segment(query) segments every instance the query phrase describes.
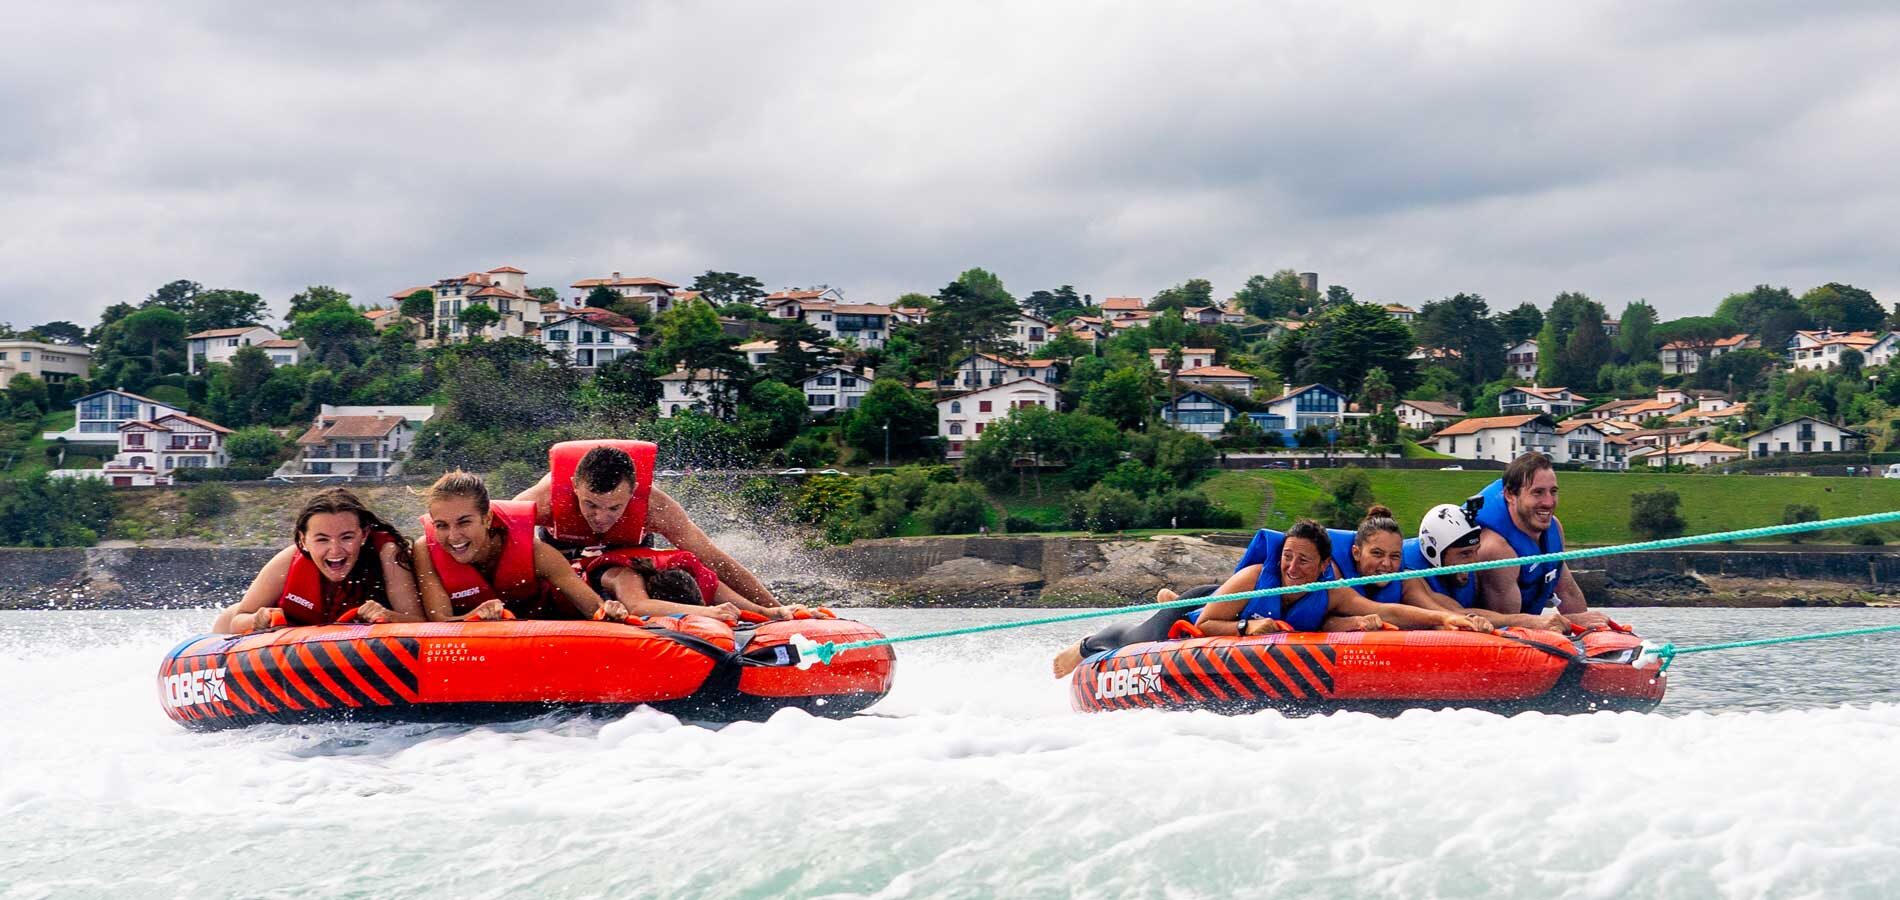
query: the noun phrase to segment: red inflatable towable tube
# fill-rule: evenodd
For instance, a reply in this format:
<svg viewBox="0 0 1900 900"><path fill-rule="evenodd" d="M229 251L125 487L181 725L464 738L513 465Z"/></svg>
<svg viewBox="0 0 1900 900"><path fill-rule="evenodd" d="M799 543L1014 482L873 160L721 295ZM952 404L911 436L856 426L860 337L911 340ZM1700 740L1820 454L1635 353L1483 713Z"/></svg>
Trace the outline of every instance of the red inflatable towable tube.
<svg viewBox="0 0 1900 900"><path fill-rule="evenodd" d="M373 719L483 721L536 715L558 708L598 708L611 711L649 705L692 718L718 721L763 718L782 708L799 707L818 715L842 717L861 710L885 696L892 684L894 655L888 646L839 653L830 664L801 669L790 638L798 633L820 643L852 641L882 636L864 624L838 618L775 622L737 631L711 617L657 618L648 624L542 620L294 627L242 635L205 635L188 640L167 655L157 676L161 705L168 717L191 729L208 730L271 722Z"/></svg>

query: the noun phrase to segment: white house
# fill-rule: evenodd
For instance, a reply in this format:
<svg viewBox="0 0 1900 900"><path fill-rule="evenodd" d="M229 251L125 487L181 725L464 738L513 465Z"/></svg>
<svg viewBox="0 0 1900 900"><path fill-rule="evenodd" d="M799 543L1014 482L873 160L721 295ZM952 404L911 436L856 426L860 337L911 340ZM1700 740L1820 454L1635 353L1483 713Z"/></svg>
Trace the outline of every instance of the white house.
<svg viewBox="0 0 1900 900"><path fill-rule="evenodd" d="M867 369L861 373L843 366L827 366L805 379L801 384L809 409L814 415L837 410L856 409L875 381L875 370Z"/></svg>
<svg viewBox="0 0 1900 900"><path fill-rule="evenodd" d="M1526 339L1506 349L1507 374L1522 380L1532 380L1537 377L1539 361L1539 350L1537 341L1533 339Z"/></svg>
<svg viewBox="0 0 1900 900"><path fill-rule="evenodd" d="M1742 439L1743 447L1752 459L1778 455L1843 452L1854 452L1863 450L1866 436L1812 417L1802 417L1749 435Z"/></svg>
<svg viewBox="0 0 1900 900"><path fill-rule="evenodd" d="M1889 332L1884 334L1873 344L1862 350L1867 367L1878 367L1885 366L1892 362L1896 356L1900 354L1900 332Z"/></svg>
<svg viewBox="0 0 1900 900"><path fill-rule="evenodd" d="M754 340L739 345L736 349L746 357L749 364L756 368L764 365L778 351L778 340ZM800 346L805 352L816 354L823 348L809 342L800 341Z"/></svg>
<svg viewBox="0 0 1900 900"><path fill-rule="evenodd" d="M1671 465L1683 465L1701 467L1729 462L1744 456L1745 450L1712 441L1701 441L1692 443L1682 443L1663 448L1644 448L1639 457L1641 464L1656 467Z"/></svg>
<svg viewBox="0 0 1900 900"><path fill-rule="evenodd" d="M1282 395L1267 402L1266 414L1279 424L1270 426L1292 431L1303 431L1309 424L1324 429L1338 428L1347 418L1364 418L1367 414L1351 412L1348 400L1343 394L1325 385L1310 384L1298 387L1287 386Z"/></svg>
<svg viewBox="0 0 1900 900"><path fill-rule="evenodd" d="M1869 351L1880 342L1881 336L1869 331L1847 332L1820 331L1798 331L1788 340L1787 357L1795 369L1818 370L1830 368L1839 364L1842 352L1851 349L1861 352L1864 361Z"/></svg>
<svg viewBox="0 0 1900 900"><path fill-rule="evenodd" d="M939 435L946 443L946 457L962 458L966 443L977 439L989 424L1005 416L1013 409L1037 405L1055 410L1059 392L1053 387L1036 379L1024 378L951 396L937 401Z"/></svg>
<svg viewBox="0 0 1900 900"><path fill-rule="evenodd" d="M1664 376L1693 374L1710 361L1724 354L1755 345L1748 334L1739 334L1711 341L1698 340L1672 341L1665 344L1659 349L1659 358Z"/></svg>
<svg viewBox="0 0 1900 900"><path fill-rule="evenodd" d="M1505 414L1516 414L1528 412L1537 412L1560 418L1580 410L1589 403L1589 398L1574 394L1566 387L1543 388L1528 386L1521 386L1510 389L1499 396L1498 402L1500 411Z"/></svg>
<svg viewBox="0 0 1900 900"><path fill-rule="evenodd" d="M1464 459L1488 459L1507 463L1528 451L1534 450L1555 457L1556 424L1549 416L1539 413L1504 416L1469 418L1453 424L1433 435L1428 441L1438 452Z"/></svg>
<svg viewBox="0 0 1900 900"><path fill-rule="evenodd" d="M781 291L767 296L764 306L772 320L801 320L823 333L828 340L848 340L865 349L878 349L884 345L899 317L891 307L877 304L846 304L834 289L817 290Z"/></svg>
<svg viewBox="0 0 1900 900"><path fill-rule="evenodd" d="M609 277L581 279L571 284L570 288L578 292L575 299L577 305L584 303L586 294L590 293L596 288L606 288L622 298L646 303L651 311L656 314L670 309L679 286L654 277L624 277L616 270Z"/></svg>
<svg viewBox="0 0 1900 900"><path fill-rule="evenodd" d="M130 421L154 421L165 415L185 415L185 410L129 392L113 389L94 392L73 400L76 416L75 426L62 432L43 432L43 438L50 441L65 440L72 443L112 446L119 444L119 427Z"/></svg>
<svg viewBox="0 0 1900 900"><path fill-rule="evenodd" d="M657 377L663 391L658 402L660 418L669 418L684 411L696 411L710 413L716 399L725 401L721 404L730 407L734 389L724 374L710 369L699 369L689 372L680 367L673 372Z"/></svg>
<svg viewBox="0 0 1900 900"><path fill-rule="evenodd" d="M1143 298L1135 297L1108 297L1101 302L1100 308L1105 319L1123 318L1135 314L1146 312L1146 302Z"/></svg>
<svg viewBox="0 0 1900 900"><path fill-rule="evenodd" d="M1178 429L1199 435L1210 440L1220 437L1225 426L1236 414L1234 407L1200 391L1190 391L1161 406L1161 417L1163 421Z"/></svg>
<svg viewBox="0 0 1900 900"><path fill-rule="evenodd" d="M1056 360L1011 360L988 354L976 354L958 361L949 376L935 382L920 382L915 387L928 390L951 390L959 388L970 390L985 386L996 386L1015 379L1032 378L1050 384L1059 383Z"/></svg>
<svg viewBox="0 0 1900 900"><path fill-rule="evenodd" d="M1251 374L1225 366L1217 365L1208 365L1190 369L1185 367L1173 376L1181 383L1201 386L1218 387L1244 394L1251 394L1257 386L1257 379Z"/></svg>
<svg viewBox="0 0 1900 900"><path fill-rule="evenodd" d="M1184 372L1214 365L1215 350L1211 348L1182 348L1181 353L1181 362L1180 369ZM1155 348L1148 351L1148 357L1156 370L1165 374L1167 370L1167 361L1171 348Z"/></svg>
<svg viewBox="0 0 1900 900"><path fill-rule="evenodd" d="M1450 423L1465 417L1466 412L1456 405L1435 401L1419 401L1408 400L1398 402L1394 413L1402 426L1419 431L1434 431Z"/></svg>
<svg viewBox="0 0 1900 900"><path fill-rule="evenodd" d="M579 310L544 324L538 329L536 340L545 348L579 369L591 369L603 366L619 357L637 354L638 327L633 321L605 310L595 308Z"/></svg>
<svg viewBox="0 0 1900 900"><path fill-rule="evenodd" d="M299 364L310 355L312 349L300 338L295 339L280 339L263 341L256 345L264 352L274 366Z"/></svg>
<svg viewBox="0 0 1900 900"><path fill-rule="evenodd" d="M413 443L415 428L404 415L322 415L297 441L300 451L299 457L281 467L278 474L287 477L319 478L334 475L377 478L400 474L402 457Z"/></svg>
<svg viewBox="0 0 1900 900"><path fill-rule="evenodd" d="M188 373L197 374L209 363L229 363L232 358L242 347L280 339L278 333L259 324L239 327L215 329L198 332L187 336Z"/></svg>
<svg viewBox="0 0 1900 900"><path fill-rule="evenodd" d="M82 345L57 344L28 340L0 340L0 386L5 386L15 375L26 374L40 379L49 384L59 384L76 377L83 377L89 372L90 350Z"/></svg>
<svg viewBox="0 0 1900 900"><path fill-rule="evenodd" d="M1388 304L1383 307L1385 312L1405 324L1409 326L1414 322L1417 312L1413 308L1400 304Z"/></svg>
<svg viewBox="0 0 1900 900"><path fill-rule="evenodd" d="M229 464L223 440L232 430L203 419L181 414L166 414L152 421L131 421L121 425L117 436L119 452L100 469L58 469L47 473L53 477L105 479L113 486L147 486L171 484L175 470L193 468L218 468Z"/></svg>
<svg viewBox="0 0 1900 900"><path fill-rule="evenodd" d="M1049 320L1026 313L1021 313L1011 327L1011 339L1021 348L1024 354L1032 354L1040 350L1053 335L1053 325Z"/></svg>
<svg viewBox="0 0 1900 900"><path fill-rule="evenodd" d="M1621 444L1611 443L1612 432L1594 422L1570 421L1558 425L1552 456L1554 462L1575 464L1589 468L1607 470L1620 470L1625 466L1620 450Z"/></svg>
<svg viewBox="0 0 1900 900"><path fill-rule="evenodd" d="M543 322L543 300L527 293L524 271L511 266L502 266L483 272L473 272L441 279L429 288L435 296L434 340L441 344L466 341L473 333L463 325L460 316L465 309L474 305L488 305L502 316L497 323L483 330L486 337L525 337Z"/></svg>

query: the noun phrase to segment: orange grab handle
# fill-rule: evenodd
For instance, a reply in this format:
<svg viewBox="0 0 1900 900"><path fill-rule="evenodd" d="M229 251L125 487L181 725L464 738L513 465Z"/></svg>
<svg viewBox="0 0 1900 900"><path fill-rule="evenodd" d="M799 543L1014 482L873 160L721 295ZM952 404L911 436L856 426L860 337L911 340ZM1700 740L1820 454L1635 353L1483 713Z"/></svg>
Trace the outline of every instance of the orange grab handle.
<svg viewBox="0 0 1900 900"><path fill-rule="evenodd" d="M743 622L752 623L763 623L771 621L770 617L764 614L753 611L746 610L739 613L739 620Z"/></svg>
<svg viewBox="0 0 1900 900"><path fill-rule="evenodd" d="M1168 634L1168 639L1175 640L1204 637L1204 633L1196 624L1184 618L1173 623Z"/></svg>

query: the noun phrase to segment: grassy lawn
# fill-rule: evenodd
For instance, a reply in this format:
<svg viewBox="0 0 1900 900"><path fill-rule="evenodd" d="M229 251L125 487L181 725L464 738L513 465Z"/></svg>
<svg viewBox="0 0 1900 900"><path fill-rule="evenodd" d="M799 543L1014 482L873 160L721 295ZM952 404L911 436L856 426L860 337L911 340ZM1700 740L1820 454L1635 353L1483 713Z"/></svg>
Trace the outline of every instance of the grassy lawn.
<svg viewBox="0 0 1900 900"><path fill-rule="evenodd" d="M1455 459L1455 457L1429 450L1412 441L1401 441L1400 445L1401 457L1405 459Z"/></svg>
<svg viewBox="0 0 1900 900"><path fill-rule="evenodd" d="M1785 505L1813 504L1824 519L1900 509L1900 480L1860 478L1687 475L1648 475L1566 472L1559 475L1561 493L1559 511L1569 543L1607 544L1632 541L1628 526L1631 494L1666 487L1680 494L1688 535L1780 523ZM1365 469L1377 501L1392 507L1402 523L1416 523L1433 504L1458 501L1477 492L1498 476L1494 473ZM1318 485L1306 473L1268 472L1276 487L1276 520L1283 483L1304 482L1314 494Z"/></svg>
<svg viewBox="0 0 1900 900"><path fill-rule="evenodd" d="M70 408L44 417L32 431L32 436L9 462L7 455L0 455L0 474L9 477L25 477L51 469L44 449L51 443L42 437L42 432L67 430L74 425L76 413ZM73 468L100 467L101 463L91 460L77 459L69 455L68 466Z"/></svg>
<svg viewBox="0 0 1900 900"><path fill-rule="evenodd" d="M1212 500L1227 508L1241 513L1246 527L1250 530L1262 527L1262 511L1269 495L1270 485L1266 479L1254 476L1262 473L1240 470L1221 470L1199 485L1204 493Z"/></svg>

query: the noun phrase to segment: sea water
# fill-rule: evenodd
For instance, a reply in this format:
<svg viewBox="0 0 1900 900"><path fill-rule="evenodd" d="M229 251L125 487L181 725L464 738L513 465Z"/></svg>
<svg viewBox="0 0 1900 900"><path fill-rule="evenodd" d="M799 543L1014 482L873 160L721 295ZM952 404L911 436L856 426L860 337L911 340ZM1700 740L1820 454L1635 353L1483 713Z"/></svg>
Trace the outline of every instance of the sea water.
<svg viewBox="0 0 1900 900"><path fill-rule="evenodd" d="M1074 714L1047 661L1087 623L900 646L895 691L866 714L836 722L787 711L767 721L710 728L646 710L619 717L561 715L497 726L397 725L266 726L215 734L188 733L161 714L153 680L161 654L210 622L207 611L0 613L0 897L782 897L1221 897L1232 896L1889 897L1900 891L1900 685L1893 672L1900 637L1873 637L1681 657L1658 713L1509 717L1459 710L1299 718L1151 712ZM1644 633L1683 644L1900 622L1900 610L1618 610ZM1022 610L863 611L857 615L892 634L1036 615Z"/></svg>

